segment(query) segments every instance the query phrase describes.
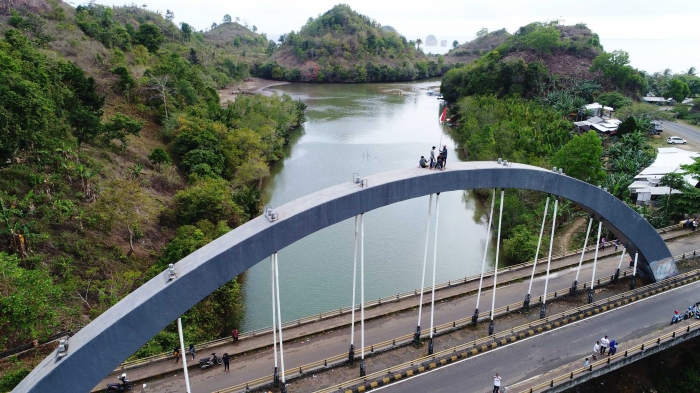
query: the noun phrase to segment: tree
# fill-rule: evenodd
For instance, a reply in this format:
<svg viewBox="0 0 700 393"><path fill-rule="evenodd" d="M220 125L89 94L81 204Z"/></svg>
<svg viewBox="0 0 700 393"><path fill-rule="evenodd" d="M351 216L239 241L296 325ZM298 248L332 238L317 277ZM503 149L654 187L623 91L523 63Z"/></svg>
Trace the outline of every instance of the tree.
<svg viewBox="0 0 700 393"><path fill-rule="evenodd" d="M94 211L102 217L106 226L110 230L115 227L119 231L125 232L128 236L129 244L129 256L134 250L134 240L140 233L140 228L152 222L158 211L158 202L145 192L138 184L135 180L128 180L118 179L108 183L103 193L94 206Z"/></svg>
<svg viewBox="0 0 700 393"><path fill-rule="evenodd" d="M536 29L523 37L523 41L528 47L532 48L541 53L551 53L552 48L556 47L559 42L560 34L558 29L553 26L538 26Z"/></svg>
<svg viewBox="0 0 700 393"><path fill-rule="evenodd" d="M197 65L199 64L199 60L197 54L197 53L194 48L190 48L188 59L193 65Z"/></svg>
<svg viewBox="0 0 700 393"><path fill-rule="evenodd" d="M153 164L159 164L170 163L171 159L167 152L162 148L158 147L153 150L148 156L149 161Z"/></svg>
<svg viewBox="0 0 700 393"><path fill-rule="evenodd" d="M592 130L587 133L575 137L559 150L552 159L552 163L563 170L567 175L594 185L599 184L605 177L601 157L603 151L601 141L596 132Z"/></svg>
<svg viewBox="0 0 700 393"><path fill-rule="evenodd" d="M631 99L618 92L614 91L600 94L596 99L596 100L603 105L613 107L616 111L623 107L631 105L633 102Z"/></svg>
<svg viewBox="0 0 700 393"><path fill-rule="evenodd" d="M230 23L232 22L232 18L231 18L230 14L225 14L223 18L223 23Z"/></svg>
<svg viewBox="0 0 700 393"><path fill-rule="evenodd" d="M186 224L193 224L205 219L212 223L216 223L220 221L225 221L229 223L236 224L243 211L232 201L232 193L230 185L224 179L217 179L209 178L198 181L193 185L179 192L175 196L175 214L179 223Z"/></svg>
<svg viewBox="0 0 700 393"><path fill-rule="evenodd" d="M286 40L287 34L281 34L278 40L281 43L279 44L284 44L285 40Z"/></svg>
<svg viewBox="0 0 700 393"><path fill-rule="evenodd" d="M476 37L479 38L486 36L488 33L488 29L486 28L482 28L476 33Z"/></svg>
<svg viewBox="0 0 700 393"><path fill-rule="evenodd" d="M237 23L239 23L240 22L240 18L239 17L235 17L236 24Z"/></svg>
<svg viewBox="0 0 700 393"><path fill-rule="evenodd" d="M192 33L193 32L192 28L188 23L182 22L181 25L181 29L185 41L189 41Z"/></svg>
<svg viewBox="0 0 700 393"><path fill-rule="evenodd" d="M635 117L629 116L620 124L616 132L617 136L622 136L626 134L630 134L635 132L637 129L637 124L634 118Z"/></svg>
<svg viewBox="0 0 700 393"><path fill-rule="evenodd" d="M211 30L213 30L218 26L217 23L213 22L211 26Z"/></svg>
<svg viewBox="0 0 700 393"><path fill-rule="evenodd" d="M459 46L459 42L456 40L454 40L452 44L453 48L457 48Z"/></svg>
<svg viewBox="0 0 700 393"><path fill-rule="evenodd" d="M130 117L117 112L110 120L103 125L102 139L106 142L116 139L121 140L121 148L123 152L126 148L127 144L127 136L130 135L138 136L144 124L143 122L135 120Z"/></svg>
<svg viewBox="0 0 700 393"><path fill-rule="evenodd" d="M669 81L667 89L664 93L664 97L669 97L673 98L676 102L680 104L686 97L690 95L690 90L688 84L683 81L679 78L674 78Z"/></svg>
<svg viewBox="0 0 700 393"><path fill-rule="evenodd" d="M61 288L53 283L47 271L40 268L29 270L21 267L19 258L15 255L9 255L0 251L0 348L18 345L33 339L46 339L58 326L58 312L62 303L60 298Z"/></svg>
<svg viewBox="0 0 700 393"><path fill-rule="evenodd" d="M174 17L174 12L168 9L165 14L165 19L171 22L173 21Z"/></svg>
<svg viewBox="0 0 700 393"><path fill-rule="evenodd" d="M254 25L252 27L252 31L255 32L257 32L258 28Z"/></svg>
<svg viewBox="0 0 700 393"><path fill-rule="evenodd" d="M417 49L420 49L420 45L423 43L422 38L421 40L420 38L415 41L415 42L417 46Z"/></svg>
<svg viewBox="0 0 700 393"><path fill-rule="evenodd" d="M159 95L159 98L163 101L164 106L165 117L167 120L168 116L167 95L170 90L169 84L170 80L169 75L163 75L159 76L150 76L150 80L147 86L147 89L157 91Z"/></svg>
<svg viewBox="0 0 700 393"><path fill-rule="evenodd" d="M152 53L157 52L160 46L165 40L165 38L160 28L151 22L147 22L140 25L135 38L136 43L144 46Z"/></svg>
<svg viewBox="0 0 700 393"><path fill-rule="evenodd" d="M688 69L687 74L687 75L692 76L696 76L696 68L693 66L692 66Z"/></svg>
<svg viewBox="0 0 700 393"><path fill-rule="evenodd" d="M665 187L669 187L669 191L666 205L667 209L671 200L671 196L674 189L682 192L689 187L688 186L684 178L682 173L672 172L668 173L662 177L659 183L660 185Z"/></svg>

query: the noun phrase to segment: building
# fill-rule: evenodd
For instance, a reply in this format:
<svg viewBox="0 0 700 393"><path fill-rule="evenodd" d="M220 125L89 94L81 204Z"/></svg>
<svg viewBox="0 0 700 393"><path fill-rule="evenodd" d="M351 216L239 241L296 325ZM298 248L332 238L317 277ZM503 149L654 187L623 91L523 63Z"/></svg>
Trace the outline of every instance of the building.
<svg viewBox="0 0 700 393"><path fill-rule="evenodd" d="M609 119L613 117L615 112L613 108L605 106L596 102L591 104L584 106L584 110L594 116L600 117L604 119Z"/></svg>
<svg viewBox="0 0 700 393"><path fill-rule="evenodd" d="M660 181L663 176L669 173L679 173L683 172L680 166L694 163L694 159L700 157L700 153L688 151L674 147L667 148L659 148L657 157L653 164L648 167L635 176L634 181L629 187L631 199L636 200L636 204L641 205L650 205L655 206L655 199L662 195L667 195L671 192L670 187L663 187L659 186ZM694 187L698 187L700 182L689 175L683 176L687 183ZM672 193L679 193L681 192L673 189Z"/></svg>

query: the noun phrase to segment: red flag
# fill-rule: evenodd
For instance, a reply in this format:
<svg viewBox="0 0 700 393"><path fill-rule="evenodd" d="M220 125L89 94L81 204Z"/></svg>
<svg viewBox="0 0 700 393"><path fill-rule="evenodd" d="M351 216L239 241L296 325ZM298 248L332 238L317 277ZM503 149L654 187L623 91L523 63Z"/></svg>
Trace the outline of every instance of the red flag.
<svg viewBox="0 0 700 393"><path fill-rule="evenodd" d="M442 113L442 114L439 119L439 122L442 123L445 121L447 113L447 107L445 107Z"/></svg>

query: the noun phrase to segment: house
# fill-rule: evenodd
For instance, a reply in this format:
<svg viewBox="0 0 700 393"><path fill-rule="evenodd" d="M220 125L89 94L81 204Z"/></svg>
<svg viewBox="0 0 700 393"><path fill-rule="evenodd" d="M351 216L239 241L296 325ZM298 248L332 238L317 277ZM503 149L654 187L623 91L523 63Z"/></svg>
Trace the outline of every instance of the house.
<svg viewBox="0 0 700 393"><path fill-rule="evenodd" d="M655 199L662 195L681 193L677 190L671 191L669 187L663 187L659 186L661 179L665 175L669 173L679 173L683 172L680 166L694 163L694 159L700 157L700 153L688 151L674 147L668 148L659 148L657 157L653 164L643 170L635 176L634 181L629 187L631 199L636 200L636 204L641 205L651 205L655 206ZM687 183L694 187L700 186L700 181L694 179L689 175L685 175L684 178Z"/></svg>
<svg viewBox="0 0 700 393"><path fill-rule="evenodd" d="M588 113L592 114L593 116L597 116L603 118L613 118L615 110L611 107L604 106L596 102L591 104L585 105L583 109Z"/></svg>
<svg viewBox="0 0 700 393"><path fill-rule="evenodd" d="M647 96L648 97L643 97L642 100L647 103L652 104L663 106L666 105L672 105L675 101L671 98L667 99L663 97Z"/></svg>

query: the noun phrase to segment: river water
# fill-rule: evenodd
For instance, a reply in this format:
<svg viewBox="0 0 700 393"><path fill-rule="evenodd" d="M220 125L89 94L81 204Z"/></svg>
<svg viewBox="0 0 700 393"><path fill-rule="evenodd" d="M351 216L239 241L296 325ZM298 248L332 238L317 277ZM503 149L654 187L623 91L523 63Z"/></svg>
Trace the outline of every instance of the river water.
<svg viewBox="0 0 700 393"><path fill-rule="evenodd" d="M421 155L428 157L431 146L441 142L448 147L448 164L458 159L448 128L440 125L437 121L442 109L441 101L427 94L427 88L437 86L440 81L424 81L412 83L392 84L289 84L272 88L274 92L287 94L308 104L307 122L294 133L289 142L285 157L272 167L272 175L265 185L264 201L273 208L319 190L351 180L354 172L364 176L387 171L416 166ZM353 234L354 219L349 219L311 235L279 252L282 320L287 321L351 305L352 294ZM370 300L420 288L426 231L428 196L385 207L365 214L365 300ZM479 273L486 241L487 219L484 210L469 192L441 193L436 283ZM271 303L270 264L268 259L250 269L243 278L243 291L246 309L244 331L271 326ZM432 257L433 221L426 279L427 286L432 282ZM487 260L487 270L493 267L494 248L492 243ZM359 272L357 294L359 301Z"/></svg>

